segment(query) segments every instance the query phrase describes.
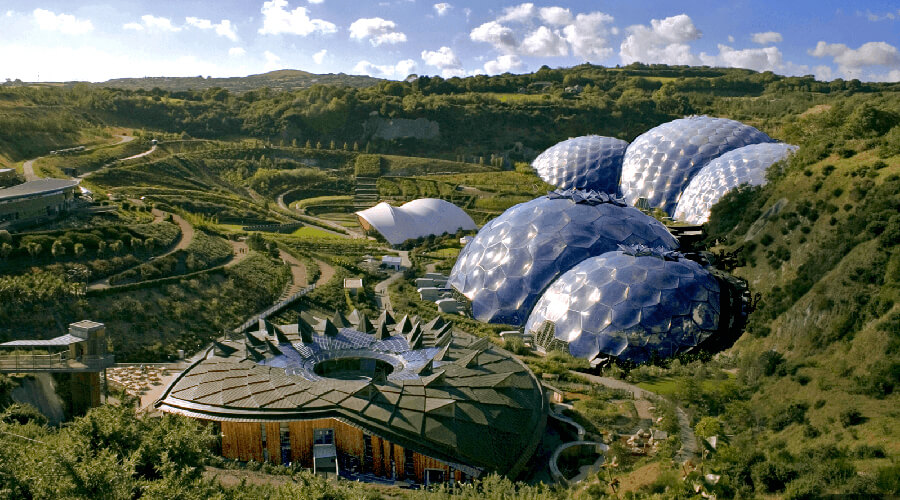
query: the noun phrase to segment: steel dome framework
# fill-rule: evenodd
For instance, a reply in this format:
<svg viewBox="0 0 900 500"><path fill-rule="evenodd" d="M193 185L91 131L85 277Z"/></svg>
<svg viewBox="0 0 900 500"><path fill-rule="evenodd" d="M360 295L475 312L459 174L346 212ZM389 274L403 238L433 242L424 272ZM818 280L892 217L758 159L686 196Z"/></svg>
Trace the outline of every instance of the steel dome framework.
<svg viewBox="0 0 900 500"><path fill-rule="evenodd" d="M629 145L623 159L620 189L626 201L635 206L641 198L646 199L650 207L659 208L672 215L682 191L697 172L713 159L729 151L751 144L772 142L771 138L755 128L733 120L703 116L695 116L664 123L642 134Z"/></svg>
<svg viewBox="0 0 900 500"><path fill-rule="evenodd" d="M545 196L514 206L483 227L471 242L464 247L451 273L448 284L471 300L473 316L480 321L521 325L545 288L559 276L587 258L614 250L621 244L643 244L673 249L677 247L677 241L661 223L605 193L557 190Z"/></svg>
<svg viewBox="0 0 900 500"><path fill-rule="evenodd" d="M713 160L699 171L688 184L680 198L674 213L674 218L693 224L704 224L709 218L711 207L729 191L741 185L763 185L766 181L765 173L769 166L785 158L798 147L782 143L762 143L742 147L729 152Z"/></svg>
<svg viewBox="0 0 900 500"><path fill-rule="evenodd" d="M599 191L611 194L617 194L623 159L628 143L616 138L593 135L588 135L569 139L552 146L539 155L532 164L538 174L544 181L561 189L573 188Z"/></svg>
<svg viewBox="0 0 900 500"><path fill-rule="evenodd" d="M535 306L525 328L525 332L538 332L549 321L555 329L553 344L566 346L572 355L592 360L599 355L608 355L637 363L646 362L655 356L669 357L696 346L715 332L719 328L720 290L717 279L698 264L684 258L681 254L661 248L653 249L641 246L623 247L619 250L585 260L564 274L549 287Z"/></svg>

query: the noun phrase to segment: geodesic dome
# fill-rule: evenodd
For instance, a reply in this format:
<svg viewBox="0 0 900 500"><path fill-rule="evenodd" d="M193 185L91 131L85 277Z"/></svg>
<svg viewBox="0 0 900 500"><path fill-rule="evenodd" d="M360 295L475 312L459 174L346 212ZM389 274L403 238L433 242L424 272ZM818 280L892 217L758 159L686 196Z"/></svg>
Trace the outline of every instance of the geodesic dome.
<svg viewBox="0 0 900 500"><path fill-rule="evenodd" d="M463 249L450 275L448 284L471 300L473 316L480 321L521 325L544 289L556 278L583 260L616 249L619 244L643 244L673 249L677 247L677 241L660 222L625 204L621 199L592 191L558 190L545 196L514 206L484 226Z"/></svg>
<svg viewBox="0 0 900 500"><path fill-rule="evenodd" d="M534 160L532 164L538 174L544 181L561 189L577 188L594 190L617 195L622 162L628 142L614 138L594 135L588 135L565 140L547 149Z"/></svg>
<svg viewBox="0 0 900 500"><path fill-rule="evenodd" d="M537 332L547 320L555 326L554 338L566 345L572 355L590 360L599 355L608 355L638 363L647 361L654 356L669 357L696 346L715 332L719 327L720 289L717 279L698 264L675 252L638 246L623 248L585 260L564 274L551 285L537 303L525 327L525 332Z"/></svg>
<svg viewBox="0 0 900 500"><path fill-rule="evenodd" d="M765 173L769 166L785 158L798 147L781 143L761 143L738 148L712 160L696 174L686 187L679 200L674 213L674 218L694 224L703 224L709 219L711 207L729 191L743 184L754 185L763 185L766 181Z"/></svg>
<svg viewBox="0 0 900 500"><path fill-rule="evenodd" d="M620 187L620 191L627 202L632 205L637 204L639 198L646 198L650 207L662 209L671 215L681 192L697 172L713 159L729 151L751 144L772 142L771 138L755 128L733 120L703 116L693 116L662 124L637 137L628 147L623 159Z"/></svg>

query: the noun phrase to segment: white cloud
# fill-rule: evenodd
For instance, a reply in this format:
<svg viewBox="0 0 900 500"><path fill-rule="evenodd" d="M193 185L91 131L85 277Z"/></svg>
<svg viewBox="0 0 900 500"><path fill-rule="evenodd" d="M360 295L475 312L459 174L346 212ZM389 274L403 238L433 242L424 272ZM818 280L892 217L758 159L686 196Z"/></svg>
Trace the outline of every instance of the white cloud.
<svg viewBox="0 0 900 500"><path fill-rule="evenodd" d="M147 14L140 17L141 18L143 26L149 30L154 30L174 32L180 31L181 28L173 25L170 19L163 17Z"/></svg>
<svg viewBox="0 0 900 500"><path fill-rule="evenodd" d="M321 64L327 54L327 49L323 49L313 54L312 58L316 64Z"/></svg>
<svg viewBox="0 0 900 500"><path fill-rule="evenodd" d="M263 54L265 61L264 67L267 71L276 70L282 68L281 59L279 56L267 50Z"/></svg>
<svg viewBox="0 0 900 500"><path fill-rule="evenodd" d="M287 0L270 0L263 3L261 10L263 17L263 27L257 31L261 34L269 34L273 35L284 34L291 34L305 36L316 33L329 34L337 31L335 24L321 19L311 19L307 13L307 9L303 7L297 7L291 11L287 11L288 4Z"/></svg>
<svg viewBox="0 0 900 500"><path fill-rule="evenodd" d="M622 42L620 46L620 56L624 64L629 64L635 62L676 64L680 65L689 64L695 64L699 61L690 51L690 47L686 43L700 38L702 34L694 25L690 17L684 14L680 14L660 20L656 19L651 19L651 26L639 25L630 26L627 30L629 34Z"/></svg>
<svg viewBox="0 0 900 500"><path fill-rule="evenodd" d="M321 4L325 1L323 0L308 0L310 4Z"/></svg>
<svg viewBox="0 0 900 500"><path fill-rule="evenodd" d="M362 18L358 19L351 24L349 28L350 32L350 38L359 40L370 39L371 44L376 47L382 44L393 44L405 42L407 39L405 34L396 30L396 23L379 17L373 18Z"/></svg>
<svg viewBox="0 0 900 500"><path fill-rule="evenodd" d="M502 16L496 20L500 22L512 21L517 22L526 22L537 14L537 10L533 3L523 3L517 6L506 7Z"/></svg>
<svg viewBox="0 0 900 500"><path fill-rule="evenodd" d="M735 40L734 36L730 35L728 35L727 39L729 43L734 43L735 41Z"/></svg>
<svg viewBox="0 0 900 500"><path fill-rule="evenodd" d="M465 72L459 59L455 54L450 47L443 46L436 51L422 50L421 57L426 65L437 67L440 70L443 77L447 78L455 76L464 76Z"/></svg>
<svg viewBox="0 0 900 500"><path fill-rule="evenodd" d="M379 77L397 79L404 78L415 71L416 66L416 62L411 59L405 59L393 65L376 65L368 61L364 60L359 61L354 67L353 72L364 74L375 77Z"/></svg>
<svg viewBox="0 0 900 500"><path fill-rule="evenodd" d="M48 10L38 8L33 11L34 19L40 29L50 31L57 31L64 34L75 35L85 34L93 30L93 25L91 21L86 19L79 19L72 15L68 14L57 14ZM11 11L7 11L7 16L11 16Z"/></svg>
<svg viewBox="0 0 900 500"><path fill-rule="evenodd" d="M242 56L246 54L246 50L241 47L233 47L228 50L228 55L232 57L237 57Z"/></svg>
<svg viewBox="0 0 900 500"><path fill-rule="evenodd" d="M887 12L883 14L874 13L868 10L864 14L858 10L856 14L860 16L865 15L869 21L876 22L886 20L891 20L900 19L900 8L895 12Z"/></svg>
<svg viewBox="0 0 900 500"><path fill-rule="evenodd" d="M781 33L770 31L769 32L753 33L751 36L751 40L755 43L762 45L767 45L782 42L783 38Z"/></svg>
<svg viewBox="0 0 900 500"><path fill-rule="evenodd" d="M552 31L545 26L541 26L525 38L519 48L522 54L541 57L564 56L568 55L568 47L564 38L557 32Z"/></svg>
<svg viewBox="0 0 900 500"><path fill-rule="evenodd" d="M442 3L437 3L433 5L433 7L439 16L443 16L452 8L451 4L444 2L440 2Z"/></svg>
<svg viewBox="0 0 900 500"><path fill-rule="evenodd" d="M123 24L123 29L128 30L140 31L144 30L144 26L142 24L135 22L131 22Z"/></svg>
<svg viewBox="0 0 900 500"><path fill-rule="evenodd" d="M551 7L540 8L539 12L540 18L549 24L559 26L570 24L573 19L571 12L568 8L555 6Z"/></svg>
<svg viewBox="0 0 900 500"><path fill-rule="evenodd" d="M511 72L519 71L524 69L524 65L520 59L514 55L501 55L495 60L488 61L484 65L484 70L486 74L493 75Z"/></svg>
<svg viewBox="0 0 900 500"><path fill-rule="evenodd" d="M563 29L566 40L571 46L574 55L586 60L595 59L602 59L610 56L614 50L608 45L607 36L611 33L616 35L617 30L606 28L613 21L613 17L600 11L586 14L578 14L574 22Z"/></svg>
<svg viewBox="0 0 900 500"><path fill-rule="evenodd" d="M775 47L756 48L737 50L725 45L718 44L719 54L716 56L711 56L701 53L700 59L705 65L750 69L761 72L766 71L775 71L784 72L785 68L780 50Z"/></svg>
<svg viewBox="0 0 900 500"><path fill-rule="evenodd" d="M869 42L862 45L857 49L852 49L844 44L829 44L823 41L819 41L816 47L807 52L817 58L832 57L834 62L838 66L838 71L848 78L866 78L873 79L873 74L866 75L865 70L874 67L883 67L889 70L900 70L900 51L895 47L885 42Z"/></svg>
<svg viewBox="0 0 900 500"><path fill-rule="evenodd" d="M553 57L563 57L572 54L585 60L595 60L609 57L612 53L607 37L611 34L617 34L617 29L611 25L613 17L602 12L580 13L574 16L570 9L556 6L537 9L530 3L524 3L517 6L506 8L503 15L492 21L487 22L473 29L470 33L470 40L489 43L497 50L504 54L514 54L522 56ZM541 21L547 25L540 25ZM538 25L535 29L536 19Z"/></svg>
<svg viewBox="0 0 900 500"><path fill-rule="evenodd" d="M203 30L208 30L213 29L217 35L225 37L232 41L237 41L237 34L235 29L230 20L225 19L215 24L210 21L211 20L192 17L187 17L186 22L188 25L196 27Z"/></svg>
<svg viewBox="0 0 900 500"><path fill-rule="evenodd" d="M512 29L503 25L496 21L490 21L479 26L473 29L470 34L470 39L474 41L490 43L497 49L506 52L514 52L517 48L519 44Z"/></svg>
<svg viewBox="0 0 900 500"><path fill-rule="evenodd" d="M7 10L5 15L7 16L5 17L12 17L14 15L14 11L10 10Z"/></svg>

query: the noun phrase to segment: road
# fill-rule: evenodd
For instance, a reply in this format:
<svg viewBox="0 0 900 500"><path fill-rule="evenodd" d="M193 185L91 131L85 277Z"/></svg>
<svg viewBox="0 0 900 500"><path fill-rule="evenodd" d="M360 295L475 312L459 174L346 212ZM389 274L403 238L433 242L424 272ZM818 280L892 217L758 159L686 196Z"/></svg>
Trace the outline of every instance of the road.
<svg viewBox="0 0 900 500"><path fill-rule="evenodd" d="M39 157L27 161L23 163L23 171L26 181L32 181L37 180L40 178L34 171L33 165L36 160L43 157ZM117 136L120 140L112 145L117 145L129 142L135 139L133 136L128 136L123 135ZM151 153L157 147L155 146L149 151L138 156ZM90 148L85 151L88 151L101 146L95 146L94 148Z"/></svg>
<svg viewBox="0 0 900 500"><path fill-rule="evenodd" d="M689 419L687 415L682 408L676 406L676 412L679 428L679 432L682 446L677 455L676 460L683 462L696 459L698 455L698 443ZM647 400L666 399L655 393L648 391L637 386L620 380L607 377L603 377L572 371L571 373L584 378L592 383L599 384L614 389L630 392L636 400L641 399Z"/></svg>

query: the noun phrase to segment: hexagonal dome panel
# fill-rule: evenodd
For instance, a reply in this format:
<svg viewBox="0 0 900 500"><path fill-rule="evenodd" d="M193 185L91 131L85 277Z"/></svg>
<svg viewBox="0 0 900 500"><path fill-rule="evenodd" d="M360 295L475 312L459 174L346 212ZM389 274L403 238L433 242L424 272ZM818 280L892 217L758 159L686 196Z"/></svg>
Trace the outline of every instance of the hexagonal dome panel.
<svg viewBox="0 0 900 500"><path fill-rule="evenodd" d="M637 363L646 362L655 356L670 357L694 347L717 331L719 326L720 294L717 279L695 262L685 259L681 254L661 248L622 245L619 250L586 259L553 282L536 304L526 324L525 332L537 333L547 321L553 323L555 342L565 342L571 355L591 360L599 355L609 355ZM673 281L678 283L678 288L660 287Z"/></svg>
<svg viewBox="0 0 900 500"><path fill-rule="evenodd" d="M660 222L624 204L621 199L593 191L558 190L545 196L514 206L484 226L462 250L447 282L471 301L473 316L480 321L520 325L525 322L532 307L546 287L560 275L587 258L614 250L621 244L643 244L673 249L677 247L677 241Z"/></svg>
<svg viewBox="0 0 900 500"><path fill-rule="evenodd" d="M620 187L620 191L629 204L636 205L641 198L646 199L649 207L662 209L671 215L682 191L697 172L713 159L729 151L751 144L773 142L766 134L752 127L733 120L703 116L693 116L662 124L637 137L628 147L623 159Z"/></svg>
<svg viewBox="0 0 900 500"><path fill-rule="evenodd" d="M548 148L533 161L532 165L544 181L561 189L573 188L594 190L617 195L623 159L628 143L622 140L604 136L590 135L568 139Z"/></svg>
<svg viewBox="0 0 900 500"><path fill-rule="evenodd" d="M696 174L684 190L675 209L673 218L694 224L703 224L709 219L710 208L729 191L743 184L754 185L762 185L766 183L765 173L769 166L785 158L792 152L796 150L797 146L780 143L763 143L741 147L712 160Z"/></svg>

